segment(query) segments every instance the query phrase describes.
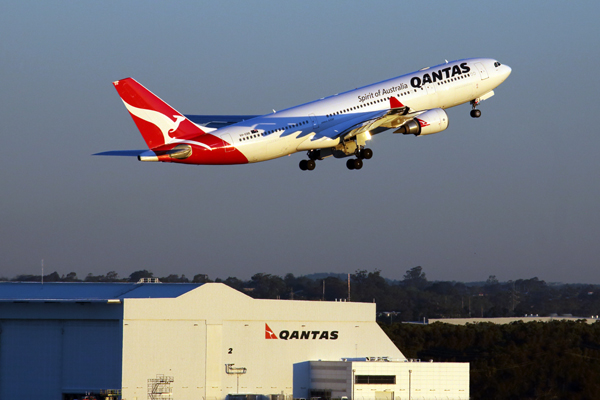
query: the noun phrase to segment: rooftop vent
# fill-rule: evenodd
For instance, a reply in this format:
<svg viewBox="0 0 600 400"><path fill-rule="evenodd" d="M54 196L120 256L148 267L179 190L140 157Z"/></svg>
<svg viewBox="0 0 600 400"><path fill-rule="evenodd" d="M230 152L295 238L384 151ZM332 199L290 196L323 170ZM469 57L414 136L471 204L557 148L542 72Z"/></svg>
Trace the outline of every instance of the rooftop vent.
<svg viewBox="0 0 600 400"><path fill-rule="evenodd" d="M157 278L140 278L141 279L137 282L138 284L145 283L161 283L159 279Z"/></svg>

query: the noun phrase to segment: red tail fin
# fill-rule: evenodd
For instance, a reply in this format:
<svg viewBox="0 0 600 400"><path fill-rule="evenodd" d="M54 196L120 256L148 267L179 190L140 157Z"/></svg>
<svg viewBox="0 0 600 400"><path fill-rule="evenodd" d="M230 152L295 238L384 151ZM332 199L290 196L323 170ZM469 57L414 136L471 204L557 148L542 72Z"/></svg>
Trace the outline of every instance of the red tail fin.
<svg viewBox="0 0 600 400"><path fill-rule="evenodd" d="M188 138L205 134L202 130L162 100L132 78L128 78L113 82L117 91L150 149L155 148L170 142L175 138L179 139Z"/></svg>

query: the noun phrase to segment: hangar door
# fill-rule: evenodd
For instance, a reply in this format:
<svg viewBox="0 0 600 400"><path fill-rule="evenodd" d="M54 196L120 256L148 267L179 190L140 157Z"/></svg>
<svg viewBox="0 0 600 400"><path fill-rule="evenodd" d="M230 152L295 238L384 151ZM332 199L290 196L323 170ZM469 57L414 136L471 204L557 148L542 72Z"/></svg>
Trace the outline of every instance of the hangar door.
<svg viewBox="0 0 600 400"><path fill-rule="evenodd" d="M70 398L69 394L78 394L109 389L121 389L121 357L122 331L119 320L3 320L0 323L0 399L37 399L60 400Z"/></svg>

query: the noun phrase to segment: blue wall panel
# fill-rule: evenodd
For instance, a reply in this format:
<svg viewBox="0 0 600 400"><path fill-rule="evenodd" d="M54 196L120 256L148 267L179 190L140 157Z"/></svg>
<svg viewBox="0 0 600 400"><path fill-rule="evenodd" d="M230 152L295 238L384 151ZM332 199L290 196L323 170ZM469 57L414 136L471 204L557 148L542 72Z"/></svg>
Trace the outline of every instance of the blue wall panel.
<svg viewBox="0 0 600 400"><path fill-rule="evenodd" d="M62 393L74 393L97 392L103 389L121 389L122 353L122 329L121 320L13 320L0 320L0 399L17 399L62 400Z"/></svg>
<svg viewBox="0 0 600 400"><path fill-rule="evenodd" d="M62 381L63 391L81 393L81 390L121 389L121 378L122 364L121 360L122 348L122 331L120 321L65 321L64 325L63 346L63 377Z"/></svg>
<svg viewBox="0 0 600 400"><path fill-rule="evenodd" d="M61 390L61 355L62 327L59 321L2 321L0 337L0 399L30 399L58 400L62 399Z"/></svg>

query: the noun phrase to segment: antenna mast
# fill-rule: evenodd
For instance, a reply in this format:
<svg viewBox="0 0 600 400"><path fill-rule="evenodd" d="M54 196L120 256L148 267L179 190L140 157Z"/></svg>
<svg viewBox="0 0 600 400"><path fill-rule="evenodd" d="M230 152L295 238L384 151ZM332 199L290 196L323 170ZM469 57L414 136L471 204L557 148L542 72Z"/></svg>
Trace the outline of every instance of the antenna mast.
<svg viewBox="0 0 600 400"><path fill-rule="evenodd" d="M348 272L348 302L350 302L351 298L350 292L351 293L350 279L350 275Z"/></svg>

